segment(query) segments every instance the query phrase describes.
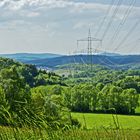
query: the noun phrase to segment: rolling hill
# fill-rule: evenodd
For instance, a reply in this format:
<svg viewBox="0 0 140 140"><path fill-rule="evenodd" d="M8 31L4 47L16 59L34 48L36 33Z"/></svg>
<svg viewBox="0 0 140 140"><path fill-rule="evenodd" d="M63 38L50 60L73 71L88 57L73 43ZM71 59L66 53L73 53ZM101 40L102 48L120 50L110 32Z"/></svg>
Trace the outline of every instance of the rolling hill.
<svg viewBox="0 0 140 140"><path fill-rule="evenodd" d="M98 64L105 65L111 67L119 66L123 65L130 66L130 65L133 66L140 65L140 55L124 55L112 56L98 55L94 55L93 57L92 55L93 63L94 64ZM33 64L38 66L55 67L59 65L62 65L72 63L89 63L90 59L89 61L89 56L85 55L74 55L72 56L64 56L52 58L44 59L40 59L29 61L26 62L29 64Z"/></svg>
<svg viewBox="0 0 140 140"><path fill-rule="evenodd" d="M31 61L43 59L54 58L62 56L63 55L48 53L17 53L13 54L0 54L0 57L4 57L9 58L22 62L27 63L25 62Z"/></svg>
<svg viewBox="0 0 140 140"><path fill-rule="evenodd" d="M15 60L29 64L33 64L33 65L46 67L51 68L53 68L57 66L62 65L73 63L77 63L84 64L82 63L88 64L90 61L91 56L90 58L88 55L71 55L71 56L55 54L47 53L33 54L35 53L19 53L15 54L0 54L0 57L3 57L15 59ZM128 67L139 68L140 66L140 55L129 55L109 54L103 55L105 54L97 54L99 55L94 55L92 56L93 64L98 64L107 66L113 68L119 68L123 66L124 68L124 65L126 69Z"/></svg>

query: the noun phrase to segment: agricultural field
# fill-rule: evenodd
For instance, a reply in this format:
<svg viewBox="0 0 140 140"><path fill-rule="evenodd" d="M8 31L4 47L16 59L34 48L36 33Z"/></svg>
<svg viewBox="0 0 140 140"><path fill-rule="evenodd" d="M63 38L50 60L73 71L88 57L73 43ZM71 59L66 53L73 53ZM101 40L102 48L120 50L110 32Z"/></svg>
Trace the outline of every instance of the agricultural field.
<svg viewBox="0 0 140 140"><path fill-rule="evenodd" d="M119 129L132 130L140 130L140 116L126 115L119 115L105 114L101 114L85 113L72 113L72 115L73 117L78 119L83 127L86 127L88 129L104 129L102 128L109 129L115 129L117 126Z"/></svg>
<svg viewBox="0 0 140 140"><path fill-rule="evenodd" d="M140 107L137 107L135 111L137 112L135 113L139 115L140 113Z"/></svg>

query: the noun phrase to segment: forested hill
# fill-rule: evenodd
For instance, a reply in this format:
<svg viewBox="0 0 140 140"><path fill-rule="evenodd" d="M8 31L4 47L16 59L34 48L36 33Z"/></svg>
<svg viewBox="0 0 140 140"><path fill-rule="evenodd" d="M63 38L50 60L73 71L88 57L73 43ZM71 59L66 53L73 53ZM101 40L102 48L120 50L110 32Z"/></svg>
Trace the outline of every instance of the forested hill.
<svg viewBox="0 0 140 140"><path fill-rule="evenodd" d="M46 71L40 70L37 69L36 66L28 64L24 64L16 61L12 59L6 58L0 58L0 78L7 79L13 78L17 76L18 74L22 80L23 79L25 84L29 85L30 87L34 87L42 85L47 85L45 84L49 85L58 84L63 85L63 83L61 81L61 77L52 72L48 73Z"/></svg>
<svg viewBox="0 0 140 140"><path fill-rule="evenodd" d="M91 58L87 55L71 55L71 56L55 54L45 53L36 54L26 53L19 53L17 54L1 54L0 56L2 57L11 58L20 62L23 62L27 64L33 64L37 66L41 66L50 67L52 68L57 66L59 65L63 65L71 63L80 63L82 64L87 63L85 64L89 63L90 59ZM103 55L105 54L101 54L99 55L94 55L92 56L93 64L98 64L108 66L115 66L122 65L133 66L140 64L140 55L123 55L109 54Z"/></svg>
<svg viewBox="0 0 140 140"><path fill-rule="evenodd" d="M140 64L140 55L122 55L112 56L98 55L94 55L93 57L92 55L93 64L110 65L110 66L121 65L129 65ZM64 56L55 58L47 59L39 59L31 61L26 62L30 64L36 64L34 65L40 66L55 67L55 66L67 64L72 63L88 63L89 61L89 56L85 55L75 55L71 56Z"/></svg>
<svg viewBox="0 0 140 140"><path fill-rule="evenodd" d="M9 58L22 62L27 63L25 62L30 61L42 59L54 58L62 56L63 55L48 53L16 53L14 54L0 54L1 57Z"/></svg>
<svg viewBox="0 0 140 140"><path fill-rule="evenodd" d="M42 70L38 70L34 65L24 64L13 60L8 58L0 58L0 126L6 126L10 128L10 125L14 130L14 126L18 128L24 126L24 128L28 126L36 128L38 127L40 128L44 128L50 129L48 128L58 129L59 127L72 126L72 120L70 116L68 115L70 114L68 109L64 103L63 95L61 93L61 88L63 84L62 81L61 77L51 72L46 73L48 72ZM11 139L13 139L12 136Z"/></svg>

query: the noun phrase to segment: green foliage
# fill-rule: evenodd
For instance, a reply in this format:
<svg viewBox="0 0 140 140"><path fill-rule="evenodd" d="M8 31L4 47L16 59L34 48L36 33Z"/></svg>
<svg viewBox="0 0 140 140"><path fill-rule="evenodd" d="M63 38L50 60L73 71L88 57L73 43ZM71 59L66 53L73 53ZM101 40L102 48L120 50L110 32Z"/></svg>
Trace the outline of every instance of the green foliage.
<svg viewBox="0 0 140 140"><path fill-rule="evenodd" d="M80 127L80 123L75 119L72 118L70 111L83 112L97 112L110 113L131 114L135 114L135 110L139 105L140 81L139 72L138 70L133 72L132 70L124 71L126 70L111 70L107 68L98 65L94 65L92 73L89 66L81 65L75 65L75 69L78 71L74 75L64 76L66 75L60 76L52 72L47 72L43 70L38 70L35 66L31 65L22 64L9 59L2 59L1 57L0 62L0 124L3 125L18 126L23 127L24 125L43 128L41 127L56 129L60 128L67 129L75 125Z"/></svg>
<svg viewBox="0 0 140 140"><path fill-rule="evenodd" d="M72 111L83 112L103 112L110 113L129 114L134 114L135 112L136 107L139 105L139 95L135 89L134 88L128 89L124 89L124 90L120 87L109 84L110 85L105 85L104 87L100 87L99 83L97 86L92 86L92 84L81 84L83 85L74 86L71 90L67 91L65 98L69 102L68 106Z"/></svg>
<svg viewBox="0 0 140 140"><path fill-rule="evenodd" d="M72 125L70 114L67 108L64 103L64 97L62 93L62 89L60 85L58 84L61 84L61 77L53 73L48 73L44 71L38 70L37 70L35 66L22 64L9 59L2 59L1 57L0 66L1 64L0 77L0 124L7 125L21 126L25 125L34 126L41 126L55 128L63 127ZM45 86L47 85L53 85L55 86ZM38 86L40 85L45 85L43 86Z"/></svg>
<svg viewBox="0 0 140 140"><path fill-rule="evenodd" d="M71 75L65 76L64 81L69 85L69 89L65 92L65 100L67 103L68 109L69 107L72 111L85 112L97 112L112 113L129 114L133 114L135 113L135 109L139 106L139 102L140 84L139 70L129 70L109 69L109 68L97 65L93 65L93 70L91 71L89 65L85 65L77 64L76 65L70 64L71 65L66 65L59 67L62 69L71 69Z"/></svg>
<svg viewBox="0 0 140 140"><path fill-rule="evenodd" d="M64 97L62 93L62 88L59 86L55 85L55 86L44 86L34 88L31 90L32 96L32 103L31 101L32 106L31 109L34 110L34 113L39 115L39 118L42 118L48 125L49 126L55 128L59 127L63 127L70 126L72 123L72 119L70 118L70 114L67 108L66 107L64 100Z"/></svg>

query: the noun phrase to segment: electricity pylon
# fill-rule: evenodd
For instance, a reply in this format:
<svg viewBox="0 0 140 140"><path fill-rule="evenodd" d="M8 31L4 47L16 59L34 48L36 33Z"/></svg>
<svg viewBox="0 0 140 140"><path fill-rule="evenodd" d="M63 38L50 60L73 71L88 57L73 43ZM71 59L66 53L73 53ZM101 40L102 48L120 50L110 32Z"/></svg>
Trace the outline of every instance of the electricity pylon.
<svg viewBox="0 0 140 140"><path fill-rule="evenodd" d="M92 72L93 60L93 55L92 51L93 53L92 48L92 42L100 42L100 45L102 45L102 40L100 39L94 38L91 36L91 32L89 28L88 37L83 39L77 40L77 46L79 46L79 42L88 42L87 55L88 53L88 60L87 60L89 65L91 65L90 68L91 66L91 70Z"/></svg>

